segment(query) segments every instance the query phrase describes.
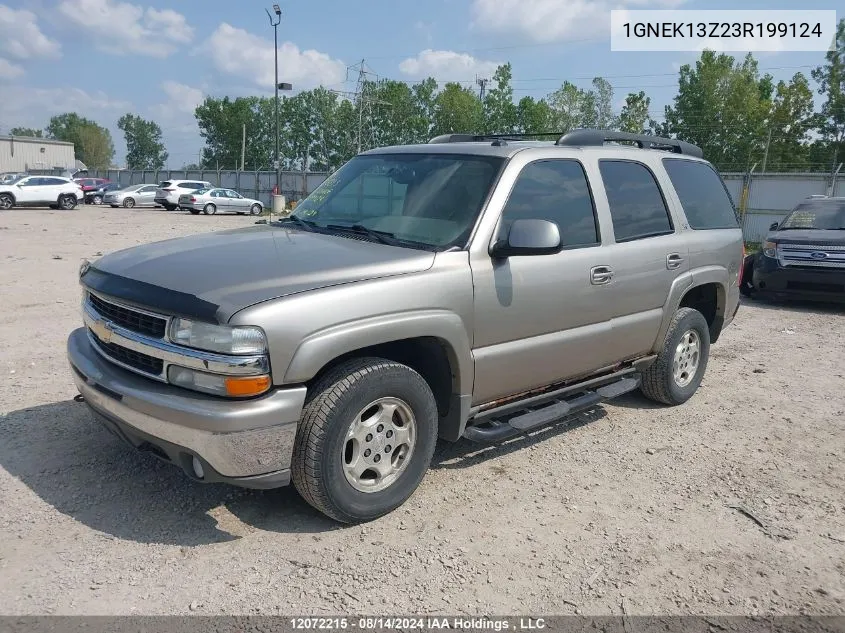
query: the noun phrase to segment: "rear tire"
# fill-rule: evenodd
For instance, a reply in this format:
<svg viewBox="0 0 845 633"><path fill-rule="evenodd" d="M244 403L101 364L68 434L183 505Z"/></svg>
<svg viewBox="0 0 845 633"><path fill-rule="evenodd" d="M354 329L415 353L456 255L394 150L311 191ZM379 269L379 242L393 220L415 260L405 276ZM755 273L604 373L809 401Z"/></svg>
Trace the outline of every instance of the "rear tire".
<svg viewBox="0 0 845 633"><path fill-rule="evenodd" d="M642 373L641 391L648 399L667 405L679 405L690 399L700 386L709 359L710 339L709 326L701 313L691 308L683 307L678 310L673 317L668 329L663 347L654 363Z"/></svg>
<svg viewBox="0 0 845 633"><path fill-rule="evenodd" d="M14 197L10 194L0 194L0 210L8 210L14 207L15 203Z"/></svg>
<svg viewBox="0 0 845 633"><path fill-rule="evenodd" d="M71 195L62 195L58 197L57 203L58 207L63 210L73 210L77 205L77 200L75 196Z"/></svg>
<svg viewBox="0 0 845 633"><path fill-rule="evenodd" d="M136 204L136 201L132 198L131 197L124 199L123 204L124 208L134 208Z"/></svg>
<svg viewBox="0 0 845 633"><path fill-rule="evenodd" d="M203 213L206 215L213 215L216 213L217 209L215 205L211 203L205 205L203 209Z"/></svg>
<svg viewBox="0 0 845 633"><path fill-rule="evenodd" d="M291 470L294 485L307 502L322 513L340 522L351 523L373 520L390 512L403 504L419 486L431 462L438 434L438 415L436 403L430 387L420 375L408 366L380 358L360 358L343 362L318 379L310 389L295 441Z"/></svg>
<svg viewBox="0 0 845 633"><path fill-rule="evenodd" d="M260 215L262 211L262 206L259 204L255 204L250 207L250 214L253 215Z"/></svg>

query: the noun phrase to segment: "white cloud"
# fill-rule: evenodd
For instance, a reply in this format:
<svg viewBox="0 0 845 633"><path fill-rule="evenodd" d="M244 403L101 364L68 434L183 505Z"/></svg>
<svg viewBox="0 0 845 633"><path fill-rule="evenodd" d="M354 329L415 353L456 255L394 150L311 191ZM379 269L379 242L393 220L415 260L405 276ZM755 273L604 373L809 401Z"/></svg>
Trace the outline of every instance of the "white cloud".
<svg viewBox="0 0 845 633"><path fill-rule="evenodd" d="M57 7L67 24L92 34L92 43L102 51L117 54L132 54L163 58L175 52L180 44L190 42L193 38L194 30L187 23L185 16L170 9L159 10L114 0L62 0Z"/></svg>
<svg viewBox="0 0 845 633"><path fill-rule="evenodd" d="M610 30L610 10L630 8L640 9L661 8L673 8L682 5L686 0L472 0L473 26L488 32L505 32L519 35L535 42L544 43L559 41L578 41L607 35Z"/></svg>
<svg viewBox="0 0 845 633"><path fill-rule="evenodd" d="M132 111L133 107L131 103L113 99L101 91L90 93L75 87L37 88L13 84L3 87L4 96L0 101L0 118L7 127L24 126L40 128L45 126L49 118L54 115L67 112L78 112L83 116L96 120L101 117L108 123L122 112Z"/></svg>
<svg viewBox="0 0 845 633"><path fill-rule="evenodd" d="M220 71L245 78L260 86L271 89L274 85L274 49L272 41L255 35L223 22L212 34L202 47L202 51L210 56L215 67ZM290 42L283 42L279 48L279 81L293 83L295 89L335 84L345 80L346 67L344 63L316 50L300 50L298 46Z"/></svg>
<svg viewBox="0 0 845 633"><path fill-rule="evenodd" d="M161 84L161 88L167 97L167 102L157 107L163 112L167 110L193 116L196 107L202 103L204 99L204 94L201 89L189 86L169 79Z"/></svg>
<svg viewBox="0 0 845 633"><path fill-rule="evenodd" d="M16 10L0 3L0 51L12 57L23 60L41 57L58 57L60 53L60 45L43 34L38 26L36 15L24 9Z"/></svg>
<svg viewBox="0 0 845 633"><path fill-rule="evenodd" d="M468 54L449 51L427 49L421 52L415 57L406 59L400 63L399 68L404 74L415 77L423 77L432 76L439 80L454 81L473 80L476 74L485 76L492 75L498 66L499 62L480 60Z"/></svg>
<svg viewBox="0 0 845 633"><path fill-rule="evenodd" d="M18 65L12 63L5 59L0 58L0 79L14 79L24 74L24 69Z"/></svg>

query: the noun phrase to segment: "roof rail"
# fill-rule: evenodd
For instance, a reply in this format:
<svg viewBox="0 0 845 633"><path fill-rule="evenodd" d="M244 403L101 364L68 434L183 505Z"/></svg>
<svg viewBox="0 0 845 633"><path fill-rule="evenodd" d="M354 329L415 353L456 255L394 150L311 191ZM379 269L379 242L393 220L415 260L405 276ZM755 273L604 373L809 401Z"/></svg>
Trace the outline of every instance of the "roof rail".
<svg viewBox="0 0 845 633"><path fill-rule="evenodd" d="M694 157L703 158L703 152L700 147L680 140L642 134L593 129L577 129L563 135L557 140L556 145L561 146L601 146L607 141L627 141L635 143L640 149L661 149Z"/></svg>
<svg viewBox="0 0 845 633"><path fill-rule="evenodd" d="M440 135L432 138L428 144L453 143L477 142L486 141L496 141L503 142L509 140L515 141L532 138L553 137L558 137L562 134L559 132L546 132L542 133L520 133L498 134L461 134L457 133Z"/></svg>

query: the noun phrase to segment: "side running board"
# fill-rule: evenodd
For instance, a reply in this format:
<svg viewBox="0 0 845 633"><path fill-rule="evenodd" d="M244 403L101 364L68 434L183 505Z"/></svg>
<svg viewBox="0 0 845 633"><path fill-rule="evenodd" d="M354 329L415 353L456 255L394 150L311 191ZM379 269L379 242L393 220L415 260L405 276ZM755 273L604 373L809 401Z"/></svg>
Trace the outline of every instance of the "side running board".
<svg viewBox="0 0 845 633"><path fill-rule="evenodd" d="M622 378L616 381L594 389L582 389L578 392L552 396L539 402L532 399L530 406L535 407L544 405L540 408L514 410L513 406L501 407L509 410L497 416L495 411L484 417L491 419L475 426L469 426L465 429L464 437L474 442L498 442L544 426L570 415L583 411L601 403L637 389L640 384L639 376Z"/></svg>

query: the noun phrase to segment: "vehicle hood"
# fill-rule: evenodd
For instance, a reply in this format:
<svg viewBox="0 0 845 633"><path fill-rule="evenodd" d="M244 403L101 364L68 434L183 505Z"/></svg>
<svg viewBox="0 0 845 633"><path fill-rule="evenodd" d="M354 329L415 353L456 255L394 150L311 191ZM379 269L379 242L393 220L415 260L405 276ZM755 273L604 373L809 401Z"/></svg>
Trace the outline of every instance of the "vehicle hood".
<svg viewBox="0 0 845 633"><path fill-rule="evenodd" d="M425 271L433 265L435 253L310 232L290 227L261 225L212 233L201 234L138 246L106 255L82 270L81 282L91 289L155 311L222 323L243 308L271 299L340 284Z"/></svg>
<svg viewBox="0 0 845 633"><path fill-rule="evenodd" d="M769 233L767 240L779 243L788 244L821 245L828 246L845 246L845 230L792 229L774 231Z"/></svg>

